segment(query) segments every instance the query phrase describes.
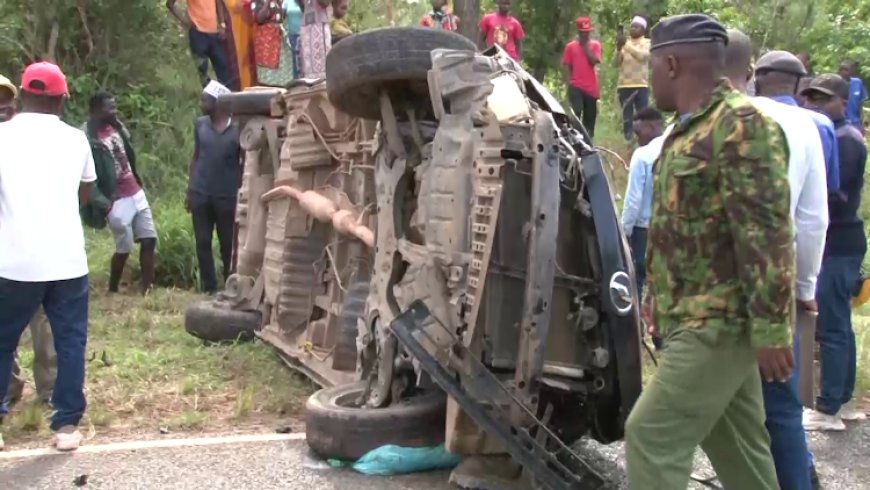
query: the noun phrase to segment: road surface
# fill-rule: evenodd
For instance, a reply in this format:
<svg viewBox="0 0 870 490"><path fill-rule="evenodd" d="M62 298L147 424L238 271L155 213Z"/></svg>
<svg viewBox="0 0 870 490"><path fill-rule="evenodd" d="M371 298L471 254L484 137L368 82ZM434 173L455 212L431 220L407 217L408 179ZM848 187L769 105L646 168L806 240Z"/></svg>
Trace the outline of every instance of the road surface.
<svg viewBox="0 0 870 490"><path fill-rule="evenodd" d="M260 434L247 436L229 436L193 439L162 439L103 445L84 446L78 453L61 455L46 449L11 450L0 454L0 488L7 490L61 490L65 489L148 490L166 489L179 490L280 490L448 490L447 473L441 472L394 478L368 477L345 470L325 469L322 463L310 458L302 434ZM810 438L825 490L852 490L870 487L870 466L866 462L866 455L870 453L870 423L851 425L848 432L837 434L811 434ZM625 488L623 477L624 464L620 444L593 450L598 454L599 464L618 480L622 480L619 488ZM699 462L699 472L704 473L704 462Z"/></svg>

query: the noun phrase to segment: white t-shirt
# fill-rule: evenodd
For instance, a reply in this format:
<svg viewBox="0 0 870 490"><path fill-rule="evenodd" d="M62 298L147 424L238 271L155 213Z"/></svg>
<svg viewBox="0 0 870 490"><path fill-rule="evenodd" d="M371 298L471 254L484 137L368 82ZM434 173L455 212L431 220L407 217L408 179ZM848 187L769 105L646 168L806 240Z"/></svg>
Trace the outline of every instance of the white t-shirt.
<svg viewBox="0 0 870 490"><path fill-rule="evenodd" d="M80 277L89 273L83 231L79 212L79 187L81 182L94 182L96 178L93 159L88 139L83 132L64 123L56 116L32 113L23 113L0 125L0 278L23 282L42 282L66 280Z"/></svg>
<svg viewBox="0 0 870 490"><path fill-rule="evenodd" d="M798 300L811 300L815 297L816 283L822 260L828 223L828 198L825 161L819 132L808 110L778 102L767 97L752 97L751 102L780 126L785 135L789 151L788 176L791 196L790 205L791 216L795 227L796 259L796 294Z"/></svg>

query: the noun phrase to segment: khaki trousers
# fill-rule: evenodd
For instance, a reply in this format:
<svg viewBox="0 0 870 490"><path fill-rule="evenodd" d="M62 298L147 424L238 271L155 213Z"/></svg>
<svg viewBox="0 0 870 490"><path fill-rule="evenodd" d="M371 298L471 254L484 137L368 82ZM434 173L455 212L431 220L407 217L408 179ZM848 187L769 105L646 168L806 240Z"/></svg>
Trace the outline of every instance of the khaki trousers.
<svg viewBox="0 0 870 490"><path fill-rule="evenodd" d="M53 390L57 372L56 352L54 346L54 341L49 323L41 306L29 326L34 354L33 371L36 388L39 399L45 402L50 402ZM12 374L8 395L10 400L19 400L23 394L24 380L17 357L13 363Z"/></svg>
<svg viewBox="0 0 870 490"><path fill-rule="evenodd" d="M699 329L678 329L669 335L655 375L640 397L626 422L626 454L630 488L636 490L683 490L687 488L696 448L700 445L708 456L725 490L775 490L779 488L770 448L770 440L766 427L760 376L754 350L749 343L748 336L722 332L708 327Z"/></svg>

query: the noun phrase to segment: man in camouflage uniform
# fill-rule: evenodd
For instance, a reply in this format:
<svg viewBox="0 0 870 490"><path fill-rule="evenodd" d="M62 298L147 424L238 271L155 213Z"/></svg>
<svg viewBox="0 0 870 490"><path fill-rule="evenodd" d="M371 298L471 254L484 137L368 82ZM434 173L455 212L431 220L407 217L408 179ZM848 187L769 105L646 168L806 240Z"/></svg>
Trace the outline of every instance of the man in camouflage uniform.
<svg viewBox="0 0 870 490"><path fill-rule="evenodd" d="M681 490L687 488L694 452L699 444L708 455L725 489L778 489L765 421L759 367L765 380L787 381L793 366L790 326L794 317L794 255L785 138L776 123L759 113L749 100L721 79L727 33L719 23L704 15L692 14L665 18L653 29L651 39L652 89L659 109L678 113L679 121L666 140L654 171L653 207L647 255L647 289L643 309L645 320L664 337L664 351L657 371L633 409L626 424L627 466L632 490Z"/></svg>

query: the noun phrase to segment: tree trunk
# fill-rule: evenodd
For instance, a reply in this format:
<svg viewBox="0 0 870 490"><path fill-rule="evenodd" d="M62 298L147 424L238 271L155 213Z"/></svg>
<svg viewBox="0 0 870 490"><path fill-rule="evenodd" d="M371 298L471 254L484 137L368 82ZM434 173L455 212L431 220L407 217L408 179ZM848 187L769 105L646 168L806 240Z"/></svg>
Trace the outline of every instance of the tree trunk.
<svg viewBox="0 0 870 490"><path fill-rule="evenodd" d="M454 13L460 18L459 23L458 32L475 43L477 45L479 37L480 1L481 0L454 0Z"/></svg>

